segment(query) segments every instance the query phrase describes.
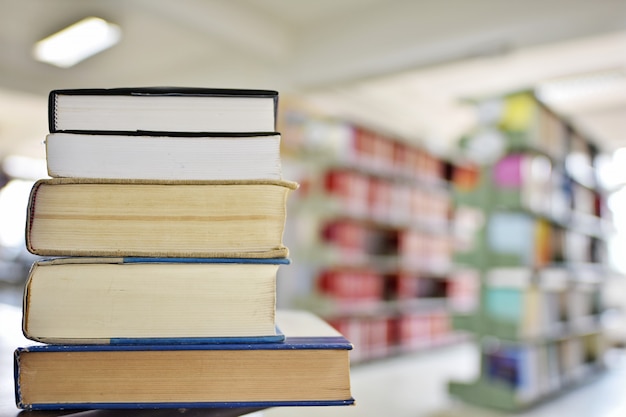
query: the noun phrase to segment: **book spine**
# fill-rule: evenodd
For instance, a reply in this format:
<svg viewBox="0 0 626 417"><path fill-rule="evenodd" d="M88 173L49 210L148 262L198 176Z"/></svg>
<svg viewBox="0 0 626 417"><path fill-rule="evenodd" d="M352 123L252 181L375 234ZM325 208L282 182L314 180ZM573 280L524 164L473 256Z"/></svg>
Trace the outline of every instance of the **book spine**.
<svg viewBox="0 0 626 417"><path fill-rule="evenodd" d="M21 371L20 364L20 353L23 349L16 349L14 353L14 387L15 403L18 408L25 409L29 406L23 402L22 397L20 381L20 375Z"/></svg>
<svg viewBox="0 0 626 417"><path fill-rule="evenodd" d="M171 402L137 403L65 403L61 404L55 403L28 404L18 403L18 407L22 409L35 411L58 410L61 405L63 409L88 409L92 410L103 409L130 409L134 410L149 409L170 409L201 408L261 408L285 406L308 406L312 407L319 406L342 406L354 404L354 399L344 400L296 401L261 401L247 402L243 401L239 402Z"/></svg>
<svg viewBox="0 0 626 417"><path fill-rule="evenodd" d="M290 337L286 336L284 342L270 343L251 343L191 344L178 343L174 344L120 344L116 345L108 344L87 344L83 345L77 344L43 344L17 348L15 352L17 358L24 353L39 352L99 352L104 351L113 352L136 351L161 351L166 352L189 351L226 351L259 350L275 351L282 350L352 350L353 346L345 337L333 335L329 336L302 336Z"/></svg>
<svg viewBox="0 0 626 417"><path fill-rule="evenodd" d="M30 193L28 201L27 210L25 233L25 242L27 249L31 253L36 254L36 248L33 247L31 237L31 233L32 223L34 216L36 199L37 193L41 184L42 184L44 180L38 180L33 186Z"/></svg>
<svg viewBox="0 0 626 417"><path fill-rule="evenodd" d="M49 133L53 133L57 132L56 125L57 103L56 96L57 98L56 91L50 91L48 98L48 123Z"/></svg>
<svg viewBox="0 0 626 417"><path fill-rule="evenodd" d="M134 338L112 338L108 339L98 338L90 339L52 338L41 338L25 333L24 334L28 339L42 343L48 344L68 346L115 346L119 347L136 345L134 346L179 346L183 345L198 346L210 344L221 346L227 345L238 344L252 345L270 343L282 343L286 337L281 333L271 336L213 337L170 337Z"/></svg>

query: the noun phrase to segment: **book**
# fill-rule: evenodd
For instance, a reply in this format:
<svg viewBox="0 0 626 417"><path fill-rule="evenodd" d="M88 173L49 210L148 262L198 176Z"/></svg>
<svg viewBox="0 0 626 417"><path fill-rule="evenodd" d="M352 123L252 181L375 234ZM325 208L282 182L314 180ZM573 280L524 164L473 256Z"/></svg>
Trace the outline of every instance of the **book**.
<svg viewBox="0 0 626 417"><path fill-rule="evenodd" d="M532 269L525 267L509 268L492 268L486 276L487 284L484 298L485 310L493 322L509 324L514 330L506 330L508 337L529 338L541 337L546 334L545 319L544 321L543 291L538 285ZM498 330L494 327L491 331L496 335Z"/></svg>
<svg viewBox="0 0 626 417"><path fill-rule="evenodd" d="M27 338L46 343L64 344L201 343L255 343L284 340L284 335L276 329L275 319L276 291L276 277L280 265L289 263L289 259L143 258L96 258L74 257L38 261L33 264L25 286L23 309L23 333Z"/></svg>
<svg viewBox="0 0 626 417"><path fill-rule="evenodd" d="M270 132L275 130L278 100L278 92L269 90L197 88L181 87L144 87L139 88L87 89L68 89L54 90L49 93L48 118L50 133L61 132L116 132L121 133L142 131L161 132Z"/></svg>
<svg viewBox="0 0 626 417"><path fill-rule="evenodd" d="M485 356L484 360L486 369L486 376L490 381L512 389L516 398L522 401L528 401L536 399L540 395L541 389L541 374L544 370L539 368L540 362L540 356L539 347L531 345L503 343L498 348L485 352Z"/></svg>
<svg viewBox="0 0 626 417"><path fill-rule="evenodd" d="M487 230L487 241L490 251L495 255L505 255L509 257L498 263L504 263L505 266L533 266L535 263L535 240L537 221L535 216L522 212L515 212L497 211L492 214L488 221Z"/></svg>
<svg viewBox="0 0 626 417"><path fill-rule="evenodd" d="M321 319L309 312L291 310L277 312L277 323L287 337L283 343L174 345L143 346L139 345L42 345L18 348L15 352L15 386L17 407L24 409L104 409L284 406L350 405L354 403L350 388L349 352L352 346L341 334Z"/></svg>
<svg viewBox="0 0 626 417"><path fill-rule="evenodd" d="M209 180L282 179L280 152L280 134L271 132L231 133L214 134L208 133L190 134L159 133L152 137L146 134L108 135L61 133L50 133L46 139L46 157L49 176L54 177L175 180Z"/></svg>
<svg viewBox="0 0 626 417"><path fill-rule="evenodd" d="M547 214L551 212L551 195L553 190L552 163L547 156L524 153L512 153L501 158L493 167L493 183L498 191L513 191L518 204L527 209L535 212Z"/></svg>
<svg viewBox="0 0 626 417"><path fill-rule="evenodd" d="M286 217L286 201L289 191L298 187L296 183L285 181L255 180L245 181L184 181L108 180L55 178L36 181L31 191L27 213L26 246L31 253L43 256L110 256L268 258L287 257L288 251L282 241Z"/></svg>

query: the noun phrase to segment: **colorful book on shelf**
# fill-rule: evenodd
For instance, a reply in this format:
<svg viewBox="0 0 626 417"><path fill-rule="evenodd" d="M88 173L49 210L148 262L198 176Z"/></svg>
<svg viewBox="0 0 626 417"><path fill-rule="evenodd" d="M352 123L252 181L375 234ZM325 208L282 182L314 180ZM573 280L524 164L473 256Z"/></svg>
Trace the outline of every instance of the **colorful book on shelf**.
<svg viewBox="0 0 626 417"><path fill-rule="evenodd" d="M125 135L108 135L69 133L52 133L46 137L46 154L48 173L51 177L62 177L173 180L232 180L263 179L282 180L280 152L280 134L272 132L242 133L188 133L156 132L152 135L138 132L132 132Z"/></svg>
<svg viewBox="0 0 626 417"><path fill-rule="evenodd" d="M540 394L541 384L540 382L541 378L539 365L540 361L539 352L540 347L534 345L512 344L504 343L496 349L485 353L486 377L490 381L507 387L511 389L519 400L526 401L533 400Z"/></svg>
<svg viewBox="0 0 626 417"><path fill-rule="evenodd" d="M354 403L350 388L349 350L353 347L341 334L315 315L302 311L278 311L277 316L278 325L286 335L286 342L253 344L160 345L151 346L131 345L118 346L104 345L46 345L18 348L15 353L15 378L16 400L19 409L103 409L283 406L350 405Z"/></svg>
<svg viewBox="0 0 626 417"><path fill-rule="evenodd" d="M88 89L76 89L54 90L49 93L49 114L48 119L50 132L98 132L121 133L141 131L162 132L270 132L275 131L278 99L278 92L269 90L166 87L144 87L138 88Z"/></svg>
<svg viewBox="0 0 626 417"><path fill-rule="evenodd" d="M495 187L494 195L497 202L512 208L524 208L539 213L551 213L551 196L554 191L553 180L552 164L548 156L528 153L512 153L503 157L494 165L492 174Z"/></svg>
<svg viewBox="0 0 626 417"><path fill-rule="evenodd" d="M184 181L110 180L56 178L40 180L33 186L29 200L26 230L26 245L31 253L44 256L106 256L193 257L261 258L279 258L288 256L288 251L282 242L286 216L286 200L289 192L297 188L297 183L285 181L256 180L244 181Z"/></svg>
<svg viewBox="0 0 626 417"><path fill-rule="evenodd" d="M275 322L276 278L279 266L290 263L288 259L153 258L96 258L73 257L45 260L34 263L25 286L24 300L23 331L27 338L45 343L66 344L127 344L246 343L279 342L285 339Z"/></svg>
<svg viewBox="0 0 626 417"><path fill-rule="evenodd" d="M487 242L491 258L491 264L499 266L532 266L535 262L535 242L536 230L538 221L535 216L522 212L515 212L499 211L493 213L488 220L487 231Z"/></svg>
<svg viewBox="0 0 626 417"><path fill-rule="evenodd" d="M486 276L485 299L485 312L489 317L491 326L489 330L492 334L506 338L526 338L539 337L546 334L545 313L543 303L543 291L535 281L533 269L524 267L516 268L491 268Z"/></svg>

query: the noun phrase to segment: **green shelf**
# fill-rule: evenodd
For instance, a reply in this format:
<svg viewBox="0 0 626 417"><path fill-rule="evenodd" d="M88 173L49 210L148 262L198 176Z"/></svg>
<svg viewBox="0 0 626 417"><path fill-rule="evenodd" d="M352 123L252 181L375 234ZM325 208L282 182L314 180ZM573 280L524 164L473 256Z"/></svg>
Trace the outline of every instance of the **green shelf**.
<svg viewBox="0 0 626 417"><path fill-rule="evenodd" d="M476 314L470 315L452 315L452 325L454 329L471 332L479 336L492 336L496 338L514 342L519 341L530 342L534 340L538 342L544 340L541 338L533 338L521 336L519 327L516 323L490 319L486 317L481 317Z"/></svg>
<svg viewBox="0 0 626 417"><path fill-rule="evenodd" d="M598 317L593 317L591 324L580 325L577 323L559 323L555 325L546 333L534 335L524 335L521 330L519 324L514 322L508 321L498 320L488 317L482 317L477 314L453 314L451 318L452 327L456 330L466 331L473 333L478 337L485 336L491 336L503 340L516 343L537 344L548 343L574 337L581 337L591 334L601 333L602 329Z"/></svg>
<svg viewBox="0 0 626 417"><path fill-rule="evenodd" d="M492 383L481 380L467 383L452 381L448 383L448 390L454 396L468 403L484 407L494 408L505 411L519 411L530 406L528 402L521 401L513 389L502 384Z"/></svg>
<svg viewBox="0 0 626 417"><path fill-rule="evenodd" d="M510 412L519 413L543 403L565 392L579 387L592 381L602 374L605 369L605 365L598 363L585 365L586 374L580 378L569 382L562 382L559 387L530 399L526 399L512 387L502 382L496 381L491 381L484 378L469 382L452 381L448 382L448 392L455 397L469 404Z"/></svg>
<svg viewBox="0 0 626 417"><path fill-rule="evenodd" d="M502 253L497 253L492 251L488 251L489 253L484 255L492 268L505 267L521 267L526 266L525 264L518 255ZM453 258L455 264L479 268L482 265L481 256L483 256L482 251L480 249L463 253L456 253Z"/></svg>

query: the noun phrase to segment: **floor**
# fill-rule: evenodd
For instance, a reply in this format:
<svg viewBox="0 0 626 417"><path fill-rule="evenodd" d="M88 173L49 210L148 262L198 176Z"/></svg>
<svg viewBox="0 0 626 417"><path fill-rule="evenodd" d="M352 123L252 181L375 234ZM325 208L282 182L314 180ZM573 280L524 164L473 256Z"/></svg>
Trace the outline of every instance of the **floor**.
<svg viewBox="0 0 626 417"><path fill-rule="evenodd" d="M502 417L506 414L473 407L462 403L447 394L446 384L450 380L470 380L477 374L477 350L472 343L464 343L459 345L353 366L351 378L353 395L357 405L348 407L335 407L275 408L255 413L250 417L315 416L338 417L343 416L378 417L382 416L399 417ZM626 417L626 361L616 355L611 362L610 370L596 380L543 405L533 408L527 412L515 414L516 417L552 417L556 416L579 417ZM25 342L20 330L21 310L19 306L0 303L1 346L15 346ZM0 369L12 369L12 351L0 349L0 365ZM12 402L12 389L1 388L0 399L3 404ZM13 375L1 375L4 382Z"/></svg>

